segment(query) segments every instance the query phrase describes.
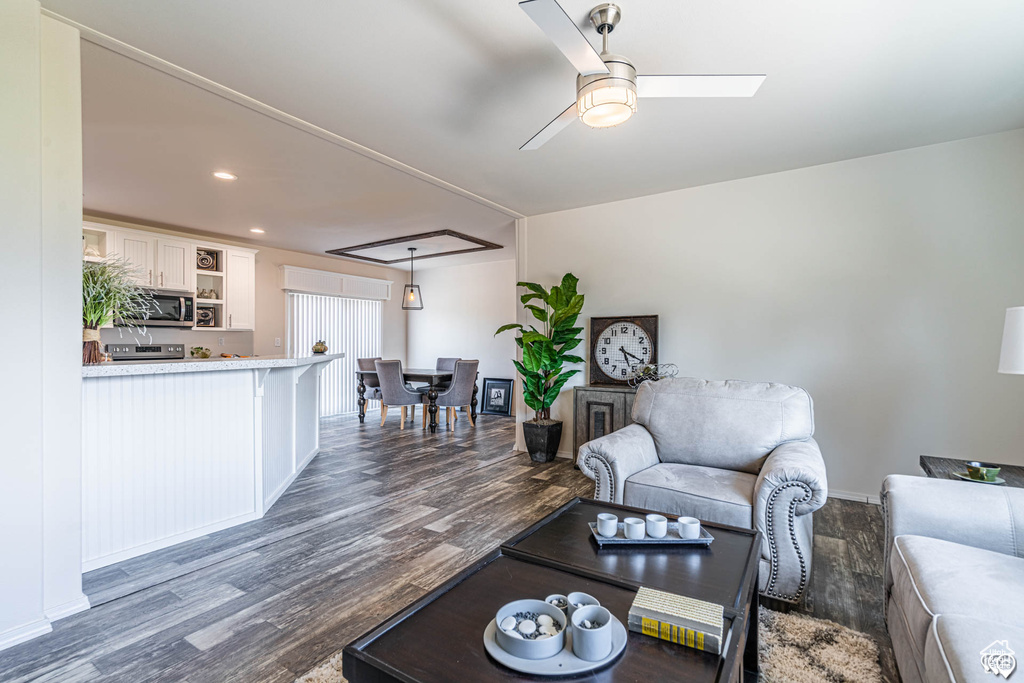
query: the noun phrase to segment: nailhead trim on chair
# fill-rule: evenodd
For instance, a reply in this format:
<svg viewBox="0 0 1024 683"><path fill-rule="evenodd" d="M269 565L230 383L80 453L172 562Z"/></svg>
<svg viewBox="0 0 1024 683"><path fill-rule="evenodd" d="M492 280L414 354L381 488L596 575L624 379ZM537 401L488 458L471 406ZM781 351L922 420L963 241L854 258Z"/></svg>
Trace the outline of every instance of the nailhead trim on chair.
<svg viewBox="0 0 1024 683"><path fill-rule="evenodd" d="M765 595L794 602L798 602L805 588L807 580L807 573L806 562L797 538L795 528L795 510L798 504L809 501L814 494L804 482L788 482L773 489L768 501L766 525L770 552L770 576ZM788 517L788 523L791 539L799 559L801 576L798 589L794 595L788 595L777 593L773 590L778 577L778 559L775 541L773 520L775 505L775 500L784 489L795 486L803 488L806 493L805 497L801 499L794 499L789 506Z"/></svg>
<svg viewBox="0 0 1024 683"><path fill-rule="evenodd" d="M609 463L594 453L588 453L584 459L585 466L595 473L595 498L601 501L601 487L602 479L598 470L595 465L595 461L601 464L606 472L608 484L609 494L606 502L615 502L615 483L611 467Z"/></svg>

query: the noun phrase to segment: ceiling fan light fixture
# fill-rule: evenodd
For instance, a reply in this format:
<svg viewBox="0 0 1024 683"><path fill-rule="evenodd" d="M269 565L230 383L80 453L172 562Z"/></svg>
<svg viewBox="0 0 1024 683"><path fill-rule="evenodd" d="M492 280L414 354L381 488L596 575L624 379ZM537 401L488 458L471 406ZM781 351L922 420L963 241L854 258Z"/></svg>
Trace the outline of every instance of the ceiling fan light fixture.
<svg viewBox="0 0 1024 683"><path fill-rule="evenodd" d="M577 112L581 121L592 128L605 128L615 126L625 122L636 112L637 106L636 71L632 64L624 57L603 53L602 57L610 73L577 77Z"/></svg>

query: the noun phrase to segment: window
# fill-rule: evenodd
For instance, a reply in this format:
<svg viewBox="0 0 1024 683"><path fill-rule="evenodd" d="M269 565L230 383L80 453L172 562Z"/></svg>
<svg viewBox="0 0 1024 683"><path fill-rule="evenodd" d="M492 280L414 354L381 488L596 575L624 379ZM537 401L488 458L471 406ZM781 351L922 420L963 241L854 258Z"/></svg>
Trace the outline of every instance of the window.
<svg viewBox="0 0 1024 683"><path fill-rule="evenodd" d="M381 356L382 342L382 301L296 293L288 293L288 345L289 353L301 354L310 350L315 342L321 339L327 343L329 352L344 352L346 356L327 365L321 376L320 416L354 413L358 410L355 374L358 358ZM367 410L379 408L379 402L373 401L367 403Z"/></svg>

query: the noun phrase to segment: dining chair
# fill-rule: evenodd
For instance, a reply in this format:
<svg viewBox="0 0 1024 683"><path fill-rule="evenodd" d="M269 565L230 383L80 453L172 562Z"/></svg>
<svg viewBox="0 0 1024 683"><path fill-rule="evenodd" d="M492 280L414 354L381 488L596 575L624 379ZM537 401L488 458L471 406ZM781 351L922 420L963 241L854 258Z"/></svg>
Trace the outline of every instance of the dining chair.
<svg viewBox="0 0 1024 683"><path fill-rule="evenodd" d="M406 407L412 406L412 419L415 419L415 407L423 402L423 395L409 388L404 379L401 360L375 360L375 367L382 397L381 417L381 426L384 426L389 406L401 406L401 425L400 429L404 429L407 414Z"/></svg>
<svg viewBox="0 0 1024 683"><path fill-rule="evenodd" d="M452 380L448 389L439 393L435 403L439 407L444 407L446 411L446 426L451 427L453 421L457 419L456 410L460 407L464 408L469 416L471 425L475 427L475 423L470 406L479 364L478 360L459 360L454 363L454 370ZM425 413L423 419L425 426L426 420Z"/></svg>
<svg viewBox="0 0 1024 683"><path fill-rule="evenodd" d="M363 384L367 389L363 397L368 400L381 400L380 382L376 375L362 375ZM382 360L382 357L374 357L370 358L357 358L357 366L360 371L376 371L375 361Z"/></svg>

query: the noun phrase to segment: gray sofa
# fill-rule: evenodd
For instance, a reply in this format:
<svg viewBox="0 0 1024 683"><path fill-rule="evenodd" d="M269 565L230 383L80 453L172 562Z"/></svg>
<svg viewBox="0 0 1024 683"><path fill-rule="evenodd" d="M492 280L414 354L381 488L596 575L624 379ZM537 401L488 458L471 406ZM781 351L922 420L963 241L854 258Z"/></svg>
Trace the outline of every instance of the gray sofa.
<svg viewBox="0 0 1024 683"><path fill-rule="evenodd" d="M814 429L812 400L804 389L779 384L677 378L645 383L637 390L632 413L634 424L582 445L577 462L584 474L595 480L595 498L724 524L760 530L764 536L759 580L762 594L790 602L799 602L810 576L813 540L812 515L827 499L826 471L818 446L812 437Z"/></svg>
<svg viewBox="0 0 1024 683"><path fill-rule="evenodd" d="M885 593L886 621L903 683L961 683L999 680L984 670L981 652L997 641L1007 641L1019 663L1024 664L1024 489L891 474L884 481L881 496L886 526L885 567Z"/></svg>

